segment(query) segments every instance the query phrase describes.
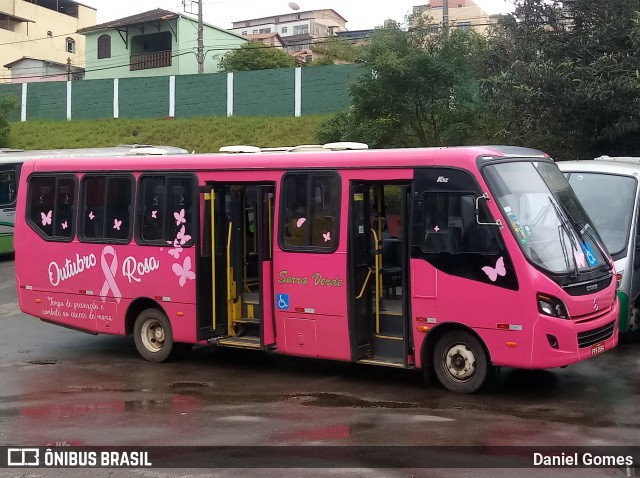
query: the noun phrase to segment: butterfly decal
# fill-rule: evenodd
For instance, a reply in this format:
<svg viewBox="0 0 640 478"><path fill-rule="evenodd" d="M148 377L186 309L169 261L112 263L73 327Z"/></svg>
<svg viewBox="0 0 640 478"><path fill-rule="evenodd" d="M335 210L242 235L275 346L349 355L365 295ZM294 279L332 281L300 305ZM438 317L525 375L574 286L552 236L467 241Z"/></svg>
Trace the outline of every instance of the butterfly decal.
<svg viewBox="0 0 640 478"><path fill-rule="evenodd" d="M179 239L177 239L172 242L167 240L168 244L173 245L173 249L169 249L168 252L171 255L176 259L178 259L180 254L181 253L183 249L180 244L178 240Z"/></svg>
<svg viewBox="0 0 640 478"><path fill-rule="evenodd" d="M93 220L95 217L94 213L92 212L94 211L90 211L89 215L88 216L90 220Z"/></svg>
<svg viewBox="0 0 640 478"><path fill-rule="evenodd" d="M151 217L155 219L157 219L157 210L153 210L151 214Z"/></svg>
<svg viewBox="0 0 640 478"><path fill-rule="evenodd" d="M176 221L176 225L179 226L182 224L186 224L185 214L185 210L181 209L179 213L178 212L174 212L173 214Z"/></svg>
<svg viewBox="0 0 640 478"><path fill-rule="evenodd" d="M329 232L323 233L324 242L328 242L331 241L331 235L330 230Z"/></svg>
<svg viewBox="0 0 640 478"><path fill-rule="evenodd" d="M497 260L495 268L490 267L488 266L482 267L482 269L491 281L494 282L497 280L498 276L506 276L506 270L504 264L504 259L505 258L501 257Z"/></svg>
<svg viewBox="0 0 640 478"><path fill-rule="evenodd" d="M191 239L190 235L185 234L185 226L183 225L180 230L177 234L176 240L177 242L178 240L180 245L184 245L186 243Z"/></svg>
<svg viewBox="0 0 640 478"><path fill-rule="evenodd" d="M114 219L114 224L113 229L120 231L121 226L122 224L122 220Z"/></svg>
<svg viewBox="0 0 640 478"><path fill-rule="evenodd" d="M42 225L44 226L53 224L52 223L52 210L51 210L46 214L42 212L41 213Z"/></svg>
<svg viewBox="0 0 640 478"><path fill-rule="evenodd" d="M186 284L187 280L195 280L195 272L191 271L191 259L188 255L184 260L183 264L174 263L172 266L173 272L177 275L179 279L179 284L181 288Z"/></svg>
<svg viewBox="0 0 640 478"><path fill-rule="evenodd" d="M298 228L302 227L302 225L306 222L306 218L299 218L296 223L296 225Z"/></svg>
<svg viewBox="0 0 640 478"><path fill-rule="evenodd" d="M69 222L65 221L61 224L63 230L66 230L68 227L68 223Z"/></svg>

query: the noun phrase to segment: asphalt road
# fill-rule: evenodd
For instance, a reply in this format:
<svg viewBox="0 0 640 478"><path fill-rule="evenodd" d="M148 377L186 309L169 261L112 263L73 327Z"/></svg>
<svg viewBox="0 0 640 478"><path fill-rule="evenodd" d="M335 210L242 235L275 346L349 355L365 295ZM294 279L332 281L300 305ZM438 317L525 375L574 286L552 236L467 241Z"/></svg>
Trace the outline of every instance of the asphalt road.
<svg viewBox="0 0 640 478"><path fill-rule="evenodd" d="M296 446L358 446L380 450L379 467L396 454L390 446L560 446L640 446L640 345L624 345L595 358L567 368L548 371L501 370L488 389L477 395L455 395L438 386L425 387L418 372L279 356L259 352L198 347L178 363L148 364L138 356L131 338L88 335L41 322L20 312L16 301L14 264L12 258L0 258L0 445L37 446L204 446L219 445L239 447L269 445ZM180 469L0 469L0 477L27 477L138 476L142 477L249 476L513 476L624 476L629 472L622 468L590 469L539 469L501 470L481 468L441 469L383 469L371 466L354 466L350 468L285 469L270 468ZM450 454L452 467L464 462L469 449L461 449L461 455Z"/></svg>

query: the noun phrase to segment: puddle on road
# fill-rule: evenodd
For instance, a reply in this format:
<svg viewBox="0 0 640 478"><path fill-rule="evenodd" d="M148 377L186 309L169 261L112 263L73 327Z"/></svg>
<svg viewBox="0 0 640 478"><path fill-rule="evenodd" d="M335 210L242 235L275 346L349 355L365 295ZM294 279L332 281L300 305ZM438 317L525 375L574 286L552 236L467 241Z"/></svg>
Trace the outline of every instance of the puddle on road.
<svg viewBox="0 0 640 478"><path fill-rule="evenodd" d="M370 400L343 394L320 392L322 393L299 394L286 397L285 401L294 402L306 406L314 406L334 408L383 408L390 409L413 408L419 407L417 403L393 401Z"/></svg>
<svg viewBox="0 0 640 478"><path fill-rule="evenodd" d="M173 390L178 390L196 388L202 388L213 387L214 383L210 382L181 381L183 382L176 382L169 384L169 388Z"/></svg>

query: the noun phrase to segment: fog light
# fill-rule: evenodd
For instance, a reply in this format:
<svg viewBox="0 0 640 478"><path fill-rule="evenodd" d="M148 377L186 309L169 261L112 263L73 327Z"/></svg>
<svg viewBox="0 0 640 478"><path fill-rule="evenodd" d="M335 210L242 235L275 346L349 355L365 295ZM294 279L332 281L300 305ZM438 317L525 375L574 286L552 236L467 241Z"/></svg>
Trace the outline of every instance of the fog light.
<svg viewBox="0 0 640 478"><path fill-rule="evenodd" d="M558 340L557 339L554 335L548 334L546 334L549 344L552 348L557 349L559 348Z"/></svg>

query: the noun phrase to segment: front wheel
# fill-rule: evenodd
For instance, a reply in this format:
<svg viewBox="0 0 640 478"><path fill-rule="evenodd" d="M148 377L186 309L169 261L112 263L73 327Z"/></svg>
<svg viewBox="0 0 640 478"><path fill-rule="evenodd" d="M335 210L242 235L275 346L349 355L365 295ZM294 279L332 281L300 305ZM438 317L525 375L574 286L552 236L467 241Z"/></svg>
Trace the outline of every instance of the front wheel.
<svg viewBox="0 0 640 478"><path fill-rule="evenodd" d="M477 338L468 332L460 330L446 332L437 342L434 349L433 362L436 375L444 387L451 391L461 393L474 393L482 387L490 376L493 369L481 343Z"/></svg>
<svg viewBox="0 0 640 478"><path fill-rule="evenodd" d="M150 308L141 312L136 319L134 327L134 339L137 350L144 359L153 362L162 362L166 360L171 356L174 345L172 330L169 321L163 312L155 308Z"/></svg>

